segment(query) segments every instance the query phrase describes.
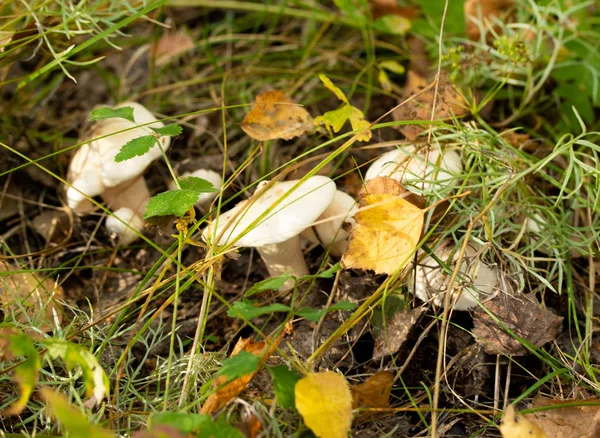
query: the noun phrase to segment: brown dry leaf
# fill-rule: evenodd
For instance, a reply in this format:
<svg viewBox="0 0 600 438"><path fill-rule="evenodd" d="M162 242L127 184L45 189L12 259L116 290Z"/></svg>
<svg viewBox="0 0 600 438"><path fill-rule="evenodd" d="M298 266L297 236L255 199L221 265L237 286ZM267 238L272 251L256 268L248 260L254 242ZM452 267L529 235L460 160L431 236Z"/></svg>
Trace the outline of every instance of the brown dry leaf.
<svg viewBox="0 0 600 438"><path fill-rule="evenodd" d="M16 268L5 262L0 262L0 307L6 315L14 314L16 321L26 325L36 322L36 327L45 332L50 331L54 325L54 313L57 317L60 324L62 321L61 305L56 301L64 295L63 290L53 279L41 279L32 273L12 273ZM32 318L42 307L45 311L37 318ZM23 315L21 305L27 313Z"/></svg>
<svg viewBox="0 0 600 438"><path fill-rule="evenodd" d="M480 28L478 24L480 21L486 27L492 26L496 33L499 33L501 29L494 21L499 19L504 22L512 13L513 0L467 0L464 5L464 13L466 24L466 33L469 38L474 41L478 41L481 37Z"/></svg>
<svg viewBox="0 0 600 438"><path fill-rule="evenodd" d="M258 371L256 371L233 380L223 386L228 379L225 375L218 376L213 383L213 387L220 388L209 396L201 409L201 413L213 413L226 405L243 391ZM236 344L230 356L234 356L240 352L245 351L254 355L262 358L262 363L266 362L276 349L284 336L292 332L292 324L288 324L279 336L273 339L269 342L265 341L255 342L248 338L240 338Z"/></svg>
<svg viewBox="0 0 600 438"><path fill-rule="evenodd" d="M359 211L355 215L356 225L353 229L348 247L341 260L342 266L347 269L352 268L367 270L372 270L377 273L391 274L401 269L409 263L411 254L415 251L421 236L424 218L424 210L411 203L400 183L390 178L378 177L368 182L361 195Z"/></svg>
<svg viewBox="0 0 600 438"><path fill-rule="evenodd" d="M282 139L287 140L297 137L306 132L312 132L314 128L314 123L309 113L303 107L284 95L282 91L268 91L260 94L256 97L255 103L252 109L245 117L241 124L242 129L252 138L261 141L276 139Z"/></svg>
<svg viewBox="0 0 600 438"><path fill-rule="evenodd" d="M401 348L408 336L413 326L424 311L422 306L414 309L396 312L392 318L386 322L384 329L381 330L375 340L373 359L379 359L387 355L395 354Z"/></svg>
<svg viewBox="0 0 600 438"><path fill-rule="evenodd" d="M259 418L255 414L245 415L242 420L241 424L238 425L238 429L243 433L245 438L256 438L261 430L262 428L262 424Z"/></svg>
<svg viewBox="0 0 600 438"><path fill-rule="evenodd" d="M152 48L151 52L156 61L155 60L157 66L161 66L167 64L174 58L194 48L195 44L192 38L187 33L180 31L175 33L163 35Z"/></svg>
<svg viewBox="0 0 600 438"><path fill-rule="evenodd" d="M515 297L508 295L501 295L483 304L491 312L515 334L538 347L554 340L561 331L563 317L557 316L549 310L541 306L537 301L533 301L523 296ZM482 309L475 312L473 334L477 342L483 345L487 354L502 354L520 356L528 354L528 350L516 339L504 330Z"/></svg>
<svg viewBox="0 0 600 438"><path fill-rule="evenodd" d="M532 438L547 438L547 434L535 424L523 416L517 417L513 405L509 405L506 409L502 419L502 423L499 428L503 438L521 438L525 437Z"/></svg>
<svg viewBox="0 0 600 438"><path fill-rule="evenodd" d="M390 408L390 397L393 384L394 373L390 371L380 371L369 377L365 382L351 387L352 399L352 405L353 409L366 408ZM359 419L366 419L371 418L378 413L366 410L359 413Z"/></svg>
<svg viewBox="0 0 600 438"><path fill-rule="evenodd" d="M529 420L534 422L545 432L548 437L575 438L591 438L600 437L600 406L596 405L588 405L572 406L578 403L600 403L600 399L574 400L553 400L539 395L534 398L530 407L535 408L550 406L555 407L552 409L539 411L523 415ZM567 404L571 404L571 406L564 406Z"/></svg>
<svg viewBox="0 0 600 438"><path fill-rule="evenodd" d="M369 2L370 4L371 12L374 19L387 15L396 15L412 20L419 15L419 9L414 6L399 6L397 0L373 0Z"/></svg>
<svg viewBox="0 0 600 438"><path fill-rule="evenodd" d="M468 113L466 109L462 98L455 89L446 73L443 71L439 79L438 91L435 109L434 121L448 119L453 115L460 118ZM436 87L432 87L393 111L392 115L395 121L410 121L414 120L427 121L431 120L431 110ZM407 80L401 102L405 100L419 92L427 86L428 82L426 78L412 71L408 71L407 76ZM430 125L401 125L400 130L409 140L413 140L426 129Z"/></svg>

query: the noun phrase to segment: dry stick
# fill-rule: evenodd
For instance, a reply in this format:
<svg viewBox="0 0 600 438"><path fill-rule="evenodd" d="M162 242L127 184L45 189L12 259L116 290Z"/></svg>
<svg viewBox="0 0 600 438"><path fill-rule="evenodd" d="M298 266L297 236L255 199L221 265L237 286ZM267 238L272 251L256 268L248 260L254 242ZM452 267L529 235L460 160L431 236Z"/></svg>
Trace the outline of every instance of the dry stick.
<svg viewBox="0 0 600 438"><path fill-rule="evenodd" d="M500 390L500 356L498 353L496 356L495 373L494 396L494 410L498 410L499 408Z"/></svg>
<svg viewBox="0 0 600 438"><path fill-rule="evenodd" d="M438 355L436 365L436 371L433 396L432 427L431 437L435 438L437 431L437 411L439 407L440 384L442 376L442 366L445 361L445 357L444 353L446 346L447 328L452 296L451 292L462 263L467 246L475 224L481 220L488 212L504 191L508 188L514 177L510 177L496 193L489 203L475 218L471 220L464 237L464 241L460 250L459 256L456 262L456 266L449 281L444 298L443 313L442 313L438 346Z"/></svg>
<svg viewBox="0 0 600 438"><path fill-rule="evenodd" d="M508 404L508 396L511 378L512 364L512 357L509 357L507 368L506 379L504 391L504 398L502 410L504 410Z"/></svg>

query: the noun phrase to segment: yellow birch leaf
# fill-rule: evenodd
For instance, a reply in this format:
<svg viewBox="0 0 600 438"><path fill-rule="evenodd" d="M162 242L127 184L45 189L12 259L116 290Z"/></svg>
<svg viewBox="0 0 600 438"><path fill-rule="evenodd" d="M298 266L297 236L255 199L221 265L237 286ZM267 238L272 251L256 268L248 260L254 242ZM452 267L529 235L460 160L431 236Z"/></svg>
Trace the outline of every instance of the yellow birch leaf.
<svg viewBox="0 0 600 438"><path fill-rule="evenodd" d="M342 258L341 263L344 268L354 268L373 271L380 274L391 274L405 267L408 263L420 240L424 219L425 210L416 205L415 195L405 191L399 182L389 178L379 177L368 182L361 196L360 209L355 215L356 225L352 231L348 247Z"/></svg>
<svg viewBox="0 0 600 438"><path fill-rule="evenodd" d="M344 377L328 370L322 373L311 373L297 382L295 388L295 402L297 410L302 416L306 425L318 438L347 438L352 423L352 395L348 384Z"/></svg>
<svg viewBox="0 0 600 438"><path fill-rule="evenodd" d="M547 438L547 434L533 422L523 416L517 417L515 413L514 405L509 405L506 409L502 419L502 423L499 428L503 438L520 438L524 437L533 438Z"/></svg>
<svg viewBox="0 0 600 438"><path fill-rule="evenodd" d="M306 132L311 132L314 128L313 121L306 109L289 98L280 91L268 91L260 94L256 97L255 103L251 111L246 115L241 124L241 128L252 138L259 141L265 141L275 139L281 139L288 140L301 135Z"/></svg>

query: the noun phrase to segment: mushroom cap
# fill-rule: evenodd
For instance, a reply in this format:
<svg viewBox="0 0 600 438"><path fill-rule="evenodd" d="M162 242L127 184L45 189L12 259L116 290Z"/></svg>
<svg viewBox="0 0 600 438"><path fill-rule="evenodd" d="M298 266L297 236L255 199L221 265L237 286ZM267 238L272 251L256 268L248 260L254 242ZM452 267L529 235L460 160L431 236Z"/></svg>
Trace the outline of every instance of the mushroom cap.
<svg viewBox="0 0 600 438"><path fill-rule="evenodd" d="M216 192L207 193L203 193L199 195L198 199L195 204L198 206L201 206L209 202L218 194L218 190L222 188L223 184L223 179L220 173L207 169L199 169L194 171L190 172L183 173L179 178L191 177L195 177L203 179L210 182L217 190ZM168 185L169 190L175 190L177 187L174 181L171 181Z"/></svg>
<svg viewBox="0 0 600 438"><path fill-rule="evenodd" d="M341 256L347 247L347 242L350 235L348 231L343 228L344 224L348 224L351 228L356 221L352 218L358 209L355 199L346 193L341 191L337 190L331 203L325 210L318 219L316 225L306 229L302 232L302 236L312 242L321 244L327 247L331 247L331 253L335 256Z"/></svg>
<svg viewBox="0 0 600 438"><path fill-rule="evenodd" d="M85 198L80 191L90 197L102 194L106 188L113 187L138 176L143 173L150 163L161 156L160 148L152 147L148 153L118 163L114 160L121 147L131 140L143 136L153 134L150 126L157 128L164 127L163 123L157 120L152 113L139 103L133 102L124 102L113 107L117 108L129 106L133 108L135 123L123 119L115 118L100 120L94 124L87 138L93 138L102 137L85 144L78 149L70 163L67 179L71 185L67 190L66 194L69 207L76 210ZM170 137L160 137L162 149L167 150L170 144ZM137 126L150 122L156 122L146 126ZM122 130L126 131L113 134Z"/></svg>
<svg viewBox="0 0 600 438"><path fill-rule="evenodd" d="M423 180L452 181L453 176L461 172L463 168L462 162L460 156L456 150L448 147L442 151L442 158L438 167L437 163L440 156L440 150L437 148L432 148L429 153L428 159L429 163L425 170L425 151L416 152L415 146L404 146L388 152L384 154L372 163L365 175L365 181L368 181L378 176L389 177L398 181L402 181L403 185L412 185L420 188ZM423 185L424 190L431 190L433 185L439 185L428 182Z"/></svg>
<svg viewBox="0 0 600 438"><path fill-rule="evenodd" d="M231 210L219 216L216 231L212 224L204 230L203 235L206 239L222 235L217 245L226 245L232 241L238 247L258 247L283 242L297 235L314 222L332 202L336 191L335 183L329 178L324 176L312 176L302 183L292 191L289 191L300 182L296 180L276 183L260 194L238 204ZM286 194L288 195L283 201L266 214L256 226L250 226Z"/></svg>
<svg viewBox="0 0 600 438"><path fill-rule="evenodd" d="M453 295L451 300L454 304L454 310L466 310L477 307L481 298L493 294L500 286L499 273L497 268L489 265L476 258L478 249L470 245L466 247L459 275L469 282L460 291L459 286L462 282L457 278L454 285L453 293L461 293L457 300ZM414 294L424 302L433 299L433 304L437 306L443 305L445 295L452 275L445 273L432 256L425 256L415 269ZM453 248L451 239L445 239L435 251L435 255L447 264L450 269L455 269L459 251L455 252L451 264L448 260Z"/></svg>
<svg viewBox="0 0 600 438"><path fill-rule="evenodd" d="M117 210L110 216L107 217L106 222L106 228L111 233L115 233L120 239L121 245L126 246L130 244L139 238L138 232L144 231L144 221L133 209L123 207ZM129 227L126 226L127 223Z"/></svg>

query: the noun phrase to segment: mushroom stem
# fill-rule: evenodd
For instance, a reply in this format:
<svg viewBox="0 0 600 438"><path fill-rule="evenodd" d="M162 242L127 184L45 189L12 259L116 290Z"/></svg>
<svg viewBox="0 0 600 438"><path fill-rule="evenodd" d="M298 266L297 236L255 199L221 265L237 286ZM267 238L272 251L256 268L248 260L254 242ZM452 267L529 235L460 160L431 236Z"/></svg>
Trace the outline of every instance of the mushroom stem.
<svg viewBox="0 0 600 438"><path fill-rule="evenodd" d="M113 215L108 217L106 223L106 227L111 233L115 233L121 238L120 244L126 246L138 239L139 235L144 229L144 222L143 217L145 208L150 199L150 194L143 176L122 183L114 187L106 189L102 195L108 206L113 212Z"/></svg>
<svg viewBox="0 0 600 438"><path fill-rule="evenodd" d="M102 197L107 204L107 207L114 211L118 210L122 208L127 208L132 210L142 218L145 208L150 199L150 194L143 176L139 176L133 180L126 181L114 187L106 189L102 195Z"/></svg>
<svg viewBox="0 0 600 438"><path fill-rule="evenodd" d="M309 272L301 250L299 234L287 240L279 243L261 246L256 248L263 260L271 276L276 277L287 273L298 278L309 274ZM293 289L295 282L293 279L288 279L278 291L287 291Z"/></svg>

